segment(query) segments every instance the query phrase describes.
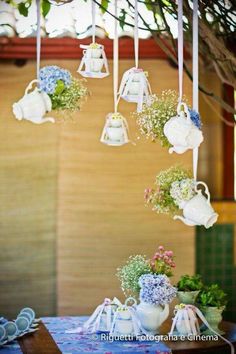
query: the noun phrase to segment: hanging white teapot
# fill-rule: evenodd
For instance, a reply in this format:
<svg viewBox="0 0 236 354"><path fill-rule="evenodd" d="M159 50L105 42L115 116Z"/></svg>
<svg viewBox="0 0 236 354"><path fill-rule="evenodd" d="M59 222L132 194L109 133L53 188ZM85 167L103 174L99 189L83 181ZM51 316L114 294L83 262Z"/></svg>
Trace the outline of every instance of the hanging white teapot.
<svg viewBox="0 0 236 354"><path fill-rule="evenodd" d="M207 186L204 182L201 181L197 182L196 181L195 190L198 193L188 201L182 202L179 207L183 210L183 216L177 216L179 215L174 216L174 220L178 219L185 223L185 224L189 226L202 225L206 227L204 228L209 228L216 222L218 218L218 214L214 210L211 205L210 200L210 194ZM197 185L202 185L205 187L205 191L207 198L203 196L202 191L197 189Z"/></svg>
<svg viewBox="0 0 236 354"><path fill-rule="evenodd" d="M36 124L41 124L46 122L50 122L54 123L55 122L54 118L43 118L45 113L51 111L52 107L51 99L46 93L42 91L37 87L31 92L29 92L32 88L34 83L38 83L39 81L37 79L30 82L26 89L23 97L17 102L13 104L13 112L16 118L16 119L20 120L24 119Z"/></svg>
<svg viewBox="0 0 236 354"><path fill-rule="evenodd" d="M177 107L177 116L171 118L165 123L164 128L164 133L172 147L169 149L169 153L175 152L179 154L183 153L189 149L193 149L199 146L203 140L203 136L201 130L197 128L191 120L188 108L186 104L182 102L180 102ZM181 110L183 106L184 110Z"/></svg>

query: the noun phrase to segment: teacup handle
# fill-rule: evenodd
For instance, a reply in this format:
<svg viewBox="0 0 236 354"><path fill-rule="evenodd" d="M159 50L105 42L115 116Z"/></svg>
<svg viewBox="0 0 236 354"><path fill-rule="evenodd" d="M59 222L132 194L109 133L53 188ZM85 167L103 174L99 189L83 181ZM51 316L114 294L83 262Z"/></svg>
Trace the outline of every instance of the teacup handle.
<svg viewBox="0 0 236 354"><path fill-rule="evenodd" d="M184 109L184 113L186 114L186 119L190 121L191 121L190 114L188 109L188 105L187 107L186 103L182 102L179 102L177 108L177 113L179 116L182 110L181 109L183 105Z"/></svg>
<svg viewBox="0 0 236 354"><path fill-rule="evenodd" d="M133 305L136 306L137 304L137 302L135 298L133 297L128 297L125 302L125 306L129 306L128 305L129 302L133 302L132 307Z"/></svg>
<svg viewBox="0 0 236 354"><path fill-rule="evenodd" d="M195 189L198 194L202 193L201 192L201 191L197 189L198 184L199 185L203 185L205 188L205 193L207 196L207 202L210 203L210 195L208 187L203 181L198 181L197 183L196 181Z"/></svg>
<svg viewBox="0 0 236 354"><path fill-rule="evenodd" d="M25 95L29 94L28 93L32 88L34 83L39 83L39 80L37 79L35 79L31 81L28 85L25 90Z"/></svg>

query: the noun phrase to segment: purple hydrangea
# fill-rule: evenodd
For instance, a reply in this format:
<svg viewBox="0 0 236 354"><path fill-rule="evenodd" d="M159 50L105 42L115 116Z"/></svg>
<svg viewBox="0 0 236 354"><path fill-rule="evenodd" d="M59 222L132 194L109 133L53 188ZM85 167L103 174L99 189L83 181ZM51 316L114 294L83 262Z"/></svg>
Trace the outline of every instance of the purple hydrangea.
<svg viewBox="0 0 236 354"><path fill-rule="evenodd" d="M190 117L193 123L197 128L201 129L202 125L201 119L199 113L192 109L188 108L190 115Z"/></svg>
<svg viewBox="0 0 236 354"><path fill-rule="evenodd" d="M69 71L65 69L63 69L57 66L47 66L40 69L39 81L40 79L40 86L41 90L42 90L48 94L52 94L54 93L57 86L57 84L58 80L59 80L63 81L66 87L70 86L71 82L71 75Z"/></svg>
<svg viewBox="0 0 236 354"><path fill-rule="evenodd" d="M141 288L140 295L140 300L150 304L157 305L164 305L171 302L176 295L177 289L171 285L169 279L166 275L162 274L158 275L154 274L143 274L139 279L139 284Z"/></svg>

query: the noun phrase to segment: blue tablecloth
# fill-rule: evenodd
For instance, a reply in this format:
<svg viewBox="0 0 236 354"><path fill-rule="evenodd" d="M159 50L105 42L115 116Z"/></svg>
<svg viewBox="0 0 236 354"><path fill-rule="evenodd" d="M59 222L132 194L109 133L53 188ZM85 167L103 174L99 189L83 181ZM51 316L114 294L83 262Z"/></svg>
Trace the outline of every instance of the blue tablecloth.
<svg viewBox="0 0 236 354"><path fill-rule="evenodd" d="M74 333L66 333L67 330L75 328L83 324L87 317L44 317L42 320L59 348L63 354L83 354L87 353L104 354L131 354L135 353L150 354L164 354L171 353L171 351L167 346L162 343L151 341L113 341L101 340L100 336ZM0 349L0 354L20 354L21 352L19 345L15 342Z"/></svg>

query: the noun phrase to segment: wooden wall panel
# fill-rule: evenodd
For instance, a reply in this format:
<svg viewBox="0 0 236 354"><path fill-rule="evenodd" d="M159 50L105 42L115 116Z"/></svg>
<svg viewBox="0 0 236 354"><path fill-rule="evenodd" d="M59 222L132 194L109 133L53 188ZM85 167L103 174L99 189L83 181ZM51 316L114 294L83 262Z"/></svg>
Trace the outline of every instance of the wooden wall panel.
<svg viewBox="0 0 236 354"><path fill-rule="evenodd" d="M157 143L153 143L144 139L136 140L138 134L134 120L129 114L136 106L124 102L120 103L120 111L127 117L132 138L137 145L128 144L122 147L108 147L99 142L100 135L105 121L105 115L113 109L112 97L112 81L110 77L102 80L89 80L88 85L92 94L80 115L78 124L67 125L61 130L60 147L59 197L58 216L58 314L84 314L88 313L107 296L121 296L118 282L115 276L116 268L124 262L130 254L144 253L150 257L155 251L157 246L161 244L175 251L177 267L175 280L182 272L194 273L194 229L187 227L180 222L172 221L169 216L159 216L143 205L143 192L146 186L152 186L156 175L159 171L177 163L182 163L188 168L191 164L191 154L187 153L181 156L171 155ZM169 66L165 61L148 61L142 61L141 66L148 70L153 91L158 92L170 88L177 89L177 71ZM120 66L121 72L133 65L133 61L121 61ZM186 94L191 98L191 84L186 80L185 84ZM67 66L76 71L78 63L72 62Z"/></svg>
<svg viewBox="0 0 236 354"><path fill-rule="evenodd" d="M55 257L56 219L57 156L58 134L59 127L48 124L38 126L28 122L18 122L13 116L11 110L12 103L19 99L24 92L26 86L35 75L35 63L29 63L20 69L11 64L1 63L0 68L0 152L0 279L0 315L12 317L16 316L18 310L24 306L32 306L36 310L38 315L46 315L55 314L56 295L55 290Z"/></svg>

